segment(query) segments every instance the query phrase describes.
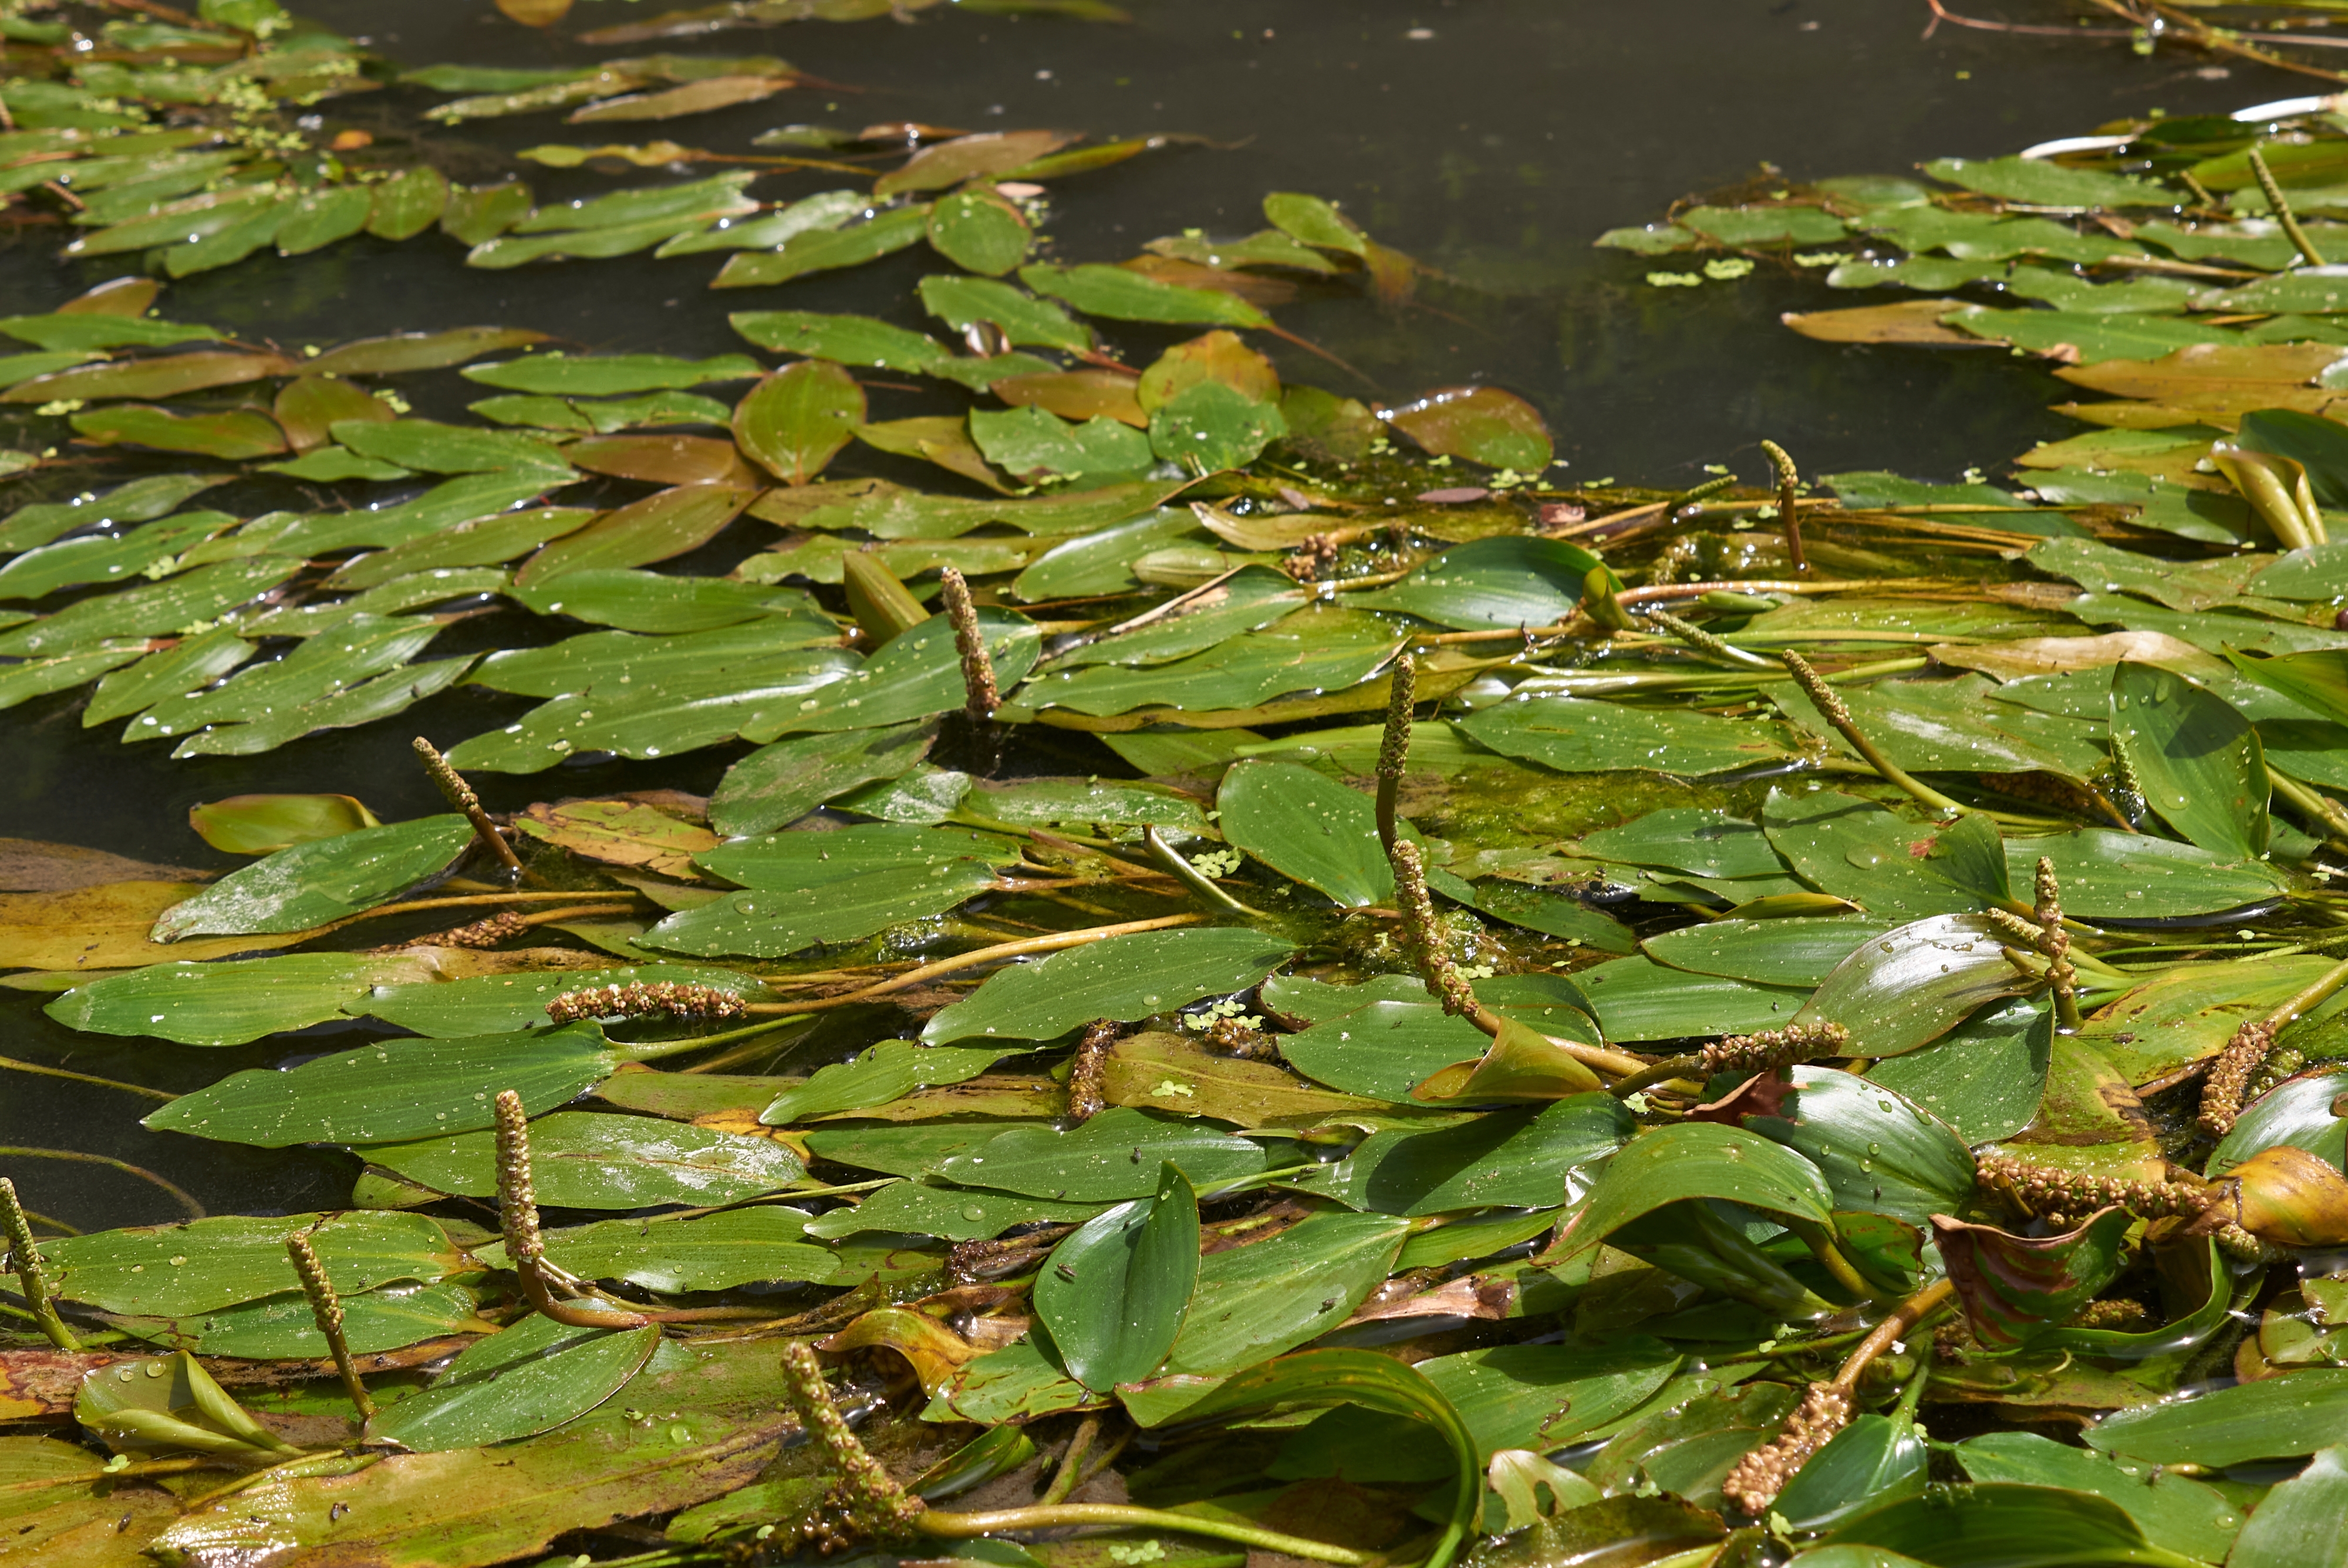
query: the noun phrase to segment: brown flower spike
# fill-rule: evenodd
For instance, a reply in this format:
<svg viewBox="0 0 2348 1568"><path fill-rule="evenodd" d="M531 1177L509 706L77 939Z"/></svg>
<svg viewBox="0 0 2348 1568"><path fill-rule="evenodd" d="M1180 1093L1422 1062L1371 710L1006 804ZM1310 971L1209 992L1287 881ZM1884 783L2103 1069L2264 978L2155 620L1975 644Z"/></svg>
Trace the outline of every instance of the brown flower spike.
<svg viewBox="0 0 2348 1568"><path fill-rule="evenodd" d="M955 637L966 692L966 710L972 721L989 721L1002 703L995 675L978 620L976 609L963 574L949 565L941 573L946 613Z"/></svg>
<svg viewBox="0 0 2348 1568"><path fill-rule="evenodd" d="M747 1007L741 998L710 987L673 982L633 982L560 993L546 1004L545 1012L558 1024L617 1016L633 1017L654 1015L705 1020L722 1020L743 1016Z"/></svg>
<svg viewBox="0 0 2348 1568"><path fill-rule="evenodd" d="M906 1533L927 1510L922 1499L909 1494L862 1446L837 1409L819 1363L806 1343L795 1341L784 1346L785 1392L810 1439L825 1450L839 1477L802 1529L826 1556L862 1537L887 1539Z"/></svg>
<svg viewBox="0 0 2348 1568"><path fill-rule="evenodd" d="M1722 1485L1723 1498L1751 1517L1765 1517L1776 1498L1801 1466L1851 1421L1855 1403L1849 1391L1832 1383L1813 1382L1776 1440L1746 1453Z"/></svg>

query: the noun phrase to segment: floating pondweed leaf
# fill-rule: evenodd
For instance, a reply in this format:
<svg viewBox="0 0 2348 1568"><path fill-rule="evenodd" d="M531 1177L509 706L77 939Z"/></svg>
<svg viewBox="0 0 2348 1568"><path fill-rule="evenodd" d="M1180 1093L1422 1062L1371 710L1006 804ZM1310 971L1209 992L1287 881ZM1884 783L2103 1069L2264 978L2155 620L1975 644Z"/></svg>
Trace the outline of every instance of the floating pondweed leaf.
<svg viewBox="0 0 2348 1568"><path fill-rule="evenodd" d="M190 825L211 846L229 853L256 856L382 824L365 804L348 794L252 794L199 804L190 808Z"/></svg>
<svg viewBox="0 0 2348 1568"><path fill-rule="evenodd" d="M1257 1174L1269 1167L1270 1158L1260 1143L1188 1122L1163 1120L1137 1110L1117 1108L1097 1114L1074 1131L1063 1132L1041 1127L1014 1128L941 1158L934 1166L937 1175L959 1184L1063 1201L1118 1203L1154 1193L1159 1164L1173 1163L1197 1186L1207 1186ZM950 1140L932 1134L932 1143L948 1146ZM819 1154L825 1144L810 1143Z"/></svg>
<svg viewBox="0 0 2348 1568"><path fill-rule="evenodd" d="M981 322L992 325L1011 345L1049 347L1082 353L1094 347L1094 333L1058 305L1035 297L1005 283L984 279L932 274L922 279L917 289L924 307L956 332L965 332Z"/></svg>
<svg viewBox="0 0 2348 1568"><path fill-rule="evenodd" d="M819 1116L884 1105L918 1089L964 1081L986 1071L1013 1049L926 1047L904 1041L882 1041L853 1061L822 1067L803 1084L784 1091L761 1111L758 1120L767 1125L787 1126Z"/></svg>
<svg viewBox="0 0 2348 1568"><path fill-rule="evenodd" d="M294 845L232 873L201 893L164 911L155 923L152 938L160 942L211 934L285 933L300 930L367 908L446 867L472 837L472 825L461 816L452 815L368 828Z"/></svg>
<svg viewBox="0 0 2348 1568"><path fill-rule="evenodd" d="M1105 662L1089 668L1048 673L1019 694L1018 701L1039 709L1064 708L1086 715L1117 715L1159 705L1193 714L1250 708L1287 692L1328 692L1354 687L1387 662L1404 640L1392 627L1374 617L1345 610L1315 608L1297 613L1269 630L1235 636L1201 652L1139 668Z"/></svg>
<svg viewBox="0 0 2348 1568"><path fill-rule="evenodd" d="M784 282L809 272L859 265L911 246L927 237L928 205L924 203L874 211L866 221L840 228L807 230L788 236L776 250L742 251L731 256L711 287L748 287Z"/></svg>
<svg viewBox="0 0 2348 1568"><path fill-rule="evenodd" d="M2260 741L2248 721L2222 698L2167 670L2124 661L2115 672L2111 692L2111 733L2139 782L2146 802L2188 840L2220 857L2236 861L2255 860L2267 849L2269 786Z"/></svg>
<svg viewBox="0 0 2348 1568"><path fill-rule="evenodd" d="M2311 955L2263 956L2251 963L2188 966L2147 977L2092 1013L2080 1035L2136 1084L2159 1082L2219 1051L2241 1026L2257 1020L2318 978L2330 964Z"/></svg>
<svg viewBox="0 0 2348 1568"><path fill-rule="evenodd" d="M2023 991L2032 983L2004 958L2004 941L1982 916L1944 914L1916 921L1863 942L1820 983L1797 1021L1838 1023L1849 1030L1853 1055L1896 1057L1937 1039L1987 1003Z"/></svg>
<svg viewBox="0 0 2348 1568"><path fill-rule="evenodd" d="M960 857L933 864L917 875L899 866L843 876L805 886L731 893L670 916L635 938L641 947L705 956L733 954L781 958L819 944L855 941L893 926L939 914L994 886L997 871L981 858Z"/></svg>
<svg viewBox="0 0 2348 1568"><path fill-rule="evenodd" d="M2044 1005L2018 1001L1982 1009L1927 1046L1879 1061L1869 1071L1868 1081L1888 1087L1950 1125L1969 1144L2012 1137L2037 1115L2049 1067L2054 1016Z"/></svg>
<svg viewBox="0 0 2348 1568"><path fill-rule="evenodd" d="M2205 1562L2223 1562L2241 1526L2241 1512L2217 1489L2186 1476L2120 1462L2058 1442L2034 1432L1992 1432L1965 1440L1955 1450L1958 1460L1973 1481L2068 1489L2096 1494L2122 1508L2152 1538Z"/></svg>
<svg viewBox="0 0 2348 1568"><path fill-rule="evenodd" d="M78 530L149 521L166 515L204 490L229 481L221 475L163 474L135 479L101 493L86 493L70 500L21 505L0 520L0 550L27 550Z"/></svg>
<svg viewBox="0 0 2348 1568"><path fill-rule="evenodd" d="M1100 1092L1107 1104L1142 1107L1173 1116L1208 1118L1241 1127L1321 1126L1350 1117L1381 1116L1387 1109L1378 1102L1313 1088L1271 1063L1212 1054L1181 1035L1150 1030L1118 1041L1101 1066Z"/></svg>
<svg viewBox="0 0 2348 1568"><path fill-rule="evenodd" d="M1116 320L1262 329L1272 325L1270 319L1244 300L1220 291L1164 282L1119 267L1094 263L1067 268L1037 264L1019 269L1020 281L1037 292L1057 298L1082 313Z"/></svg>
<svg viewBox="0 0 2348 1568"><path fill-rule="evenodd" d="M228 963L170 963L112 976L76 988L48 1005L48 1015L71 1029L88 1033L154 1037L201 1046L226 1046L307 1027L341 1015L345 1003L365 995L374 986L410 983L427 979L425 966L413 958L314 952Z"/></svg>
<svg viewBox="0 0 2348 1568"><path fill-rule="evenodd" d="M545 1233L551 1258L583 1278L618 1280L662 1292L715 1291L750 1282L826 1279L837 1270L839 1261L830 1250L801 1241L808 1222L800 1211L779 1204L757 1204L697 1217L611 1220ZM490 1267L510 1266L501 1243L479 1249L476 1255Z"/></svg>
<svg viewBox="0 0 2348 1568"><path fill-rule="evenodd" d="M1200 1226L1196 1193L1182 1173L1170 1163L1161 1165L1153 1196L1119 1204L1086 1223L1054 1249L1033 1289L1035 1309L1070 1375L1097 1392L1147 1377L1176 1344L1201 1273L1199 1251Z"/></svg>
<svg viewBox="0 0 2348 1568"><path fill-rule="evenodd" d="M1711 1123L1686 1122L1659 1129L1632 1141L1605 1163L1590 1194L1551 1246L1553 1255L1569 1258L1594 1249L1616 1230L1668 1204L1689 1198L1720 1199L1824 1226L1831 1225L1832 1196L1819 1168L1803 1155L1752 1133Z"/></svg>
<svg viewBox="0 0 2348 1568"><path fill-rule="evenodd" d="M398 1282L433 1283L467 1267L467 1261L436 1220L417 1214L358 1213L336 1215L303 1214L268 1217L221 1216L179 1225L100 1232L41 1244L53 1289L67 1299L126 1316L184 1318L301 1289L283 1244L288 1234L304 1233L340 1291L351 1296Z"/></svg>
<svg viewBox="0 0 2348 1568"><path fill-rule="evenodd" d="M1490 1042L1472 1023L1443 1012L1416 979L1396 977L1396 989L1405 991L1409 999L1380 999L1317 1021L1312 1027L1280 1040L1281 1055L1300 1071L1334 1088L1397 1103L1408 1102L1411 1091L1429 1076L1452 1063L1478 1057Z"/></svg>
<svg viewBox="0 0 2348 1568"><path fill-rule="evenodd" d="M1929 825L1907 820L1875 804L1829 790L1797 794L1773 788L1760 815L1771 845L1804 881L1819 889L1857 902L1873 915L1896 918L1975 912L1985 903L2003 901L2005 868L1995 856L1996 832L1986 821L1971 813L1953 823ZM2063 878L2067 908L2072 879ZM2008 854L2019 860L2020 852L2009 845Z"/></svg>
<svg viewBox="0 0 2348 1568"><path fill-rule="evenodd" d="M1596 773L1634 769L1691 776L1767 764L1789 754L1781 730L1682 710L1645 709L1581 698L1545 695L1502 702L1457 723L1475 741L1506 755L1524 757L1562 773Z"/></svg>
<svg viewBox="0 0 2348 1568"><path fill-rule="evenodd" d="M1615 959L1576 973L1572 981L1585 993L1608 1040L1633 1041L1775 1029L1790 1022L1806 1001L1799 988L1757 984L1720 976L1692 974L1636 957Z"/></svg>
<svg viewBox="0 0 2348 1568"><path fill-rule="evenodd" d="M1520 397L1497 388L1481 386L1438 389L1389 412L1385 418L1425 449L1439 456L1458 456L1497 467L1534 475L1549 467L1554 455L1550 435L1539 412Z"/></svg>
<svg viewBox="0 0 2348 1568"><path fill-rule="evenodd" d="M518 392L596 396L695 386L715 382L752 379L764 373L757 362L738 354L695 361L657 354L570 356L557 353L467 367L461 374L468 380Z"/></svg>
<svg viewBox="0 0 2348 1568"><path fill-rule="evenodd" d="M1343 907L1360 907L1385 903L1393 897L1393 874L1378 839L1371 801L1313 769L1294 764L1244 761L1226 774L1217 798L1224 832L1233 845L1284 874L1323 893Z"/></svg>
<svg viewBox="0 0 2348 1568"><path fill-rule="evenodd" d="M1342 1163L1296 1178L1297 1186L1358 1208L1408 1216L1443 1214L1487 1206L1556 1208L1570 1198L1571 1173L1581 1166L1594 1166L1631 1139L1636 1128L1628 1112L1612 1095L1586 1094L1541 1108L1497 1112L1449 1125L1424 1129L1387 1128L1373 1133Z"/></svg>
<svg viewBox="0 0 2348 1568"><path fill-rule="evenodd" d="M255 1468L300 1457L303 1450L275 1436L227 1395L192 1356L183 1351L168 1359L142 1363L125 1361L87 1372L74 1407L75 1419L120 1453L195 1452L216 1455L242 1467Z"/></svg>
<svg viewBox="0 0 2348 1568"><path fill-rule="evenodd" d="M854 1204L831 1211L809 1224L806 1234L830 1240L867 1232L933 1235L951 1242L992 1238L1014 1225L1034 1223L1082 1224L1103 1211L1099 1203L1073 1203L907 1180L889 1184Z"/></svg>
<svg viewBox="0 0 2348 1568"><path fill-rule="evenodd" d="M1973 1160L1963 1143L1947 1126L1899 1095L1839 1070L1799 1065L1790 1070L1792 1087L1771 1113L1742 1115L1742 1125L1804 1154L1823 1173L1839 1210L1892 1216L1921 1227L1934 1213L1951 1213L1967 1201L1975 1185Z"/></svg>
<svg viewBox="0 0 2348 1568"><path fill-rule="evenodd" d="M428 1388L380 1412L366 1427L366 1438L416 1453L467 1449L524 1438L570 1421L610 1399L642 1368L661 1339L657 1324L616 1331L570 1327L533 1314L466 1348Z"/></svg>
<svg viewBox="0 0 2348 1568"><path fill-rule="evenodd" d="M726 1204L782 1192L804 1173L804 1163L781 1143L650 1118L592 1112L563 1112L541 1118L531 1126L531 1145L539 1201L558 1207L630 1210L664 1204ZM400 1143L377 1143L364 1150L367 1161L435 1191L478 1198L497 1191L493 1135L485 1132Z"/></svg>
<svg viewBox="0 0 2348 1568"><path fill-rule="evenodd" d="M1638 944L1645 955L1673 968L1766 984L1816 986L1866 941L1895 930L1895 922L1867 916L1838 916L1820 918L1771 919L1725 919L1661 934Z"/></svg>
<svg viewBox="0 0 2348 1568"><path fill-rule="evenodd" d="M69 421L77 435L94 444L142 446L162 451L192 454L232 462L281 455L287 447L280 428L263 415L238 412L183 415L152 405L124 405L72 415Z"/></svg>
<svg viewBox="0 0 2348 1568"><path fill-rule="evenodd" d="M1825 1537L1820 1550L1803 1554L1819 1568L1828 1568L1835 1553L1857 1552L1869 1555L1842 1559L1850 1565L1929 1561L1974 1563L2059 1561L2118 1563L2183 1568L2198 1561L2151 1542L2130 1514L2104 1498L2066 1489L1997 1482L1935 1489L1868 1510L1840 1524Z"/></svg>
<svg viewBox="0 0 2348 1568"><path fill-rule="evenodd" d="M306 1296L295 1290L182 1317L109 1314L108 1324L159 1344L211 1356L269 1359L287 1358L323 1359L332 1353ZM390 1351L457 1334L480 1333L487 1326L479 1315L479 1298L475 1289L458 1284L417 1285L395 1283L385 1288L340 1295L345 1347L356 1356Z"/></svg>
<svg viewBox="0 0 2348 1568"><path fill-rule="evenodd" d="M386 1143L436 1132L459 1132L492 1125L494 1094L512 1088L532 1112L560 1106L610 1074L623 1058L588 1022L549 1031L415 1040L395 1040L318 1058L284 1071L245 1070L153 1112L143 1124L225 1142L279 1147L305 1143Z"/></svg>
<svg viewBox="0 0 2348 1568"><path fill-rule="evenodd" d="M2092 920L2153 920L2207 914L2256 904L2290 891L2291 876L2262 858L2219 856L2193 845L2097 827L2084 827L2048 836L2013 839L2005 845L2015 883L2026 885L2036 859L2044 856L2054 863L2067 915Z"/></svg>
<svg viewBox="0 0 2348 1568"><path fill-rule="evenodd" d="M710 801L712 826L729 836L747 836L785 827L825 802L860 784L900 777L926 756L937 734L933 724L914 722L885 727L796 737L774 743L748 754L729 768Z"/></svg>
<svg viewBox="0 0 2348 1568"><path fill-rule="evenodd" d="M1291 942L1244 927L1148 932L1106 938L1041 959L997 970L975 993L936 1014L922 1031L924 1040L943 1042L980 1036L1047 1040L1098 1018L1132 1021L1207 997L1241 991L1258 983L1294 950Z"/></svg>
<svg viewBox="0 0 2348 1568"><path fill-rule="evenodd" d="M2087 723L2035 712L2011 713L1987 703L1993 682L1975 674L1951 681L1889 681L1840 692L1861 731L1897 765L1914 772L2047 773L2080 782L2093 776L2106 764L2106 753ZM1839 749L1847 749L1797 687L1773 687L1769 698L1792 720Z"/></svg>
<svg viewBox="0 0 2348 1568"><path fill-rule="evenodd" d="M2085 1430L2082 1436L2090 1448L2121 1458L2162 1464L2189 1462L2217 1468L2258 1460L2307 1454L2336 1443L2343 1421L2348 1421L2348 1369L2311 1367L2254 1382L2198 1394L2189 1399L2171 1399L2115 1413Z"/></svg>

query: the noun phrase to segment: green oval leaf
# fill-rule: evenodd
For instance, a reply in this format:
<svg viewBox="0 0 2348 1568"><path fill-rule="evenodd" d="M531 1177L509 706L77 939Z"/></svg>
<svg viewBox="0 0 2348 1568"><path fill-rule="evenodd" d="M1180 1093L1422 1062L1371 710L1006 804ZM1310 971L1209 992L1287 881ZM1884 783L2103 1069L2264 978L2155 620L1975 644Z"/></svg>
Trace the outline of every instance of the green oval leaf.
<svg viewBox="0 0 2348 1568"><path fill-rule="evenodd" d="M452 814L355 831L288 847L231 874L199 895L170 907L156 921L150 939L164 943L191 936L294 932L322 925L374 906L447 867L474 836L469 820Z"/></svg>
<svg viewBox="0 0 2348 1568"><path fill-rule="evenodd" d="M1147 1377L1174 1346L1200 1273L1198 1208L1195 1190L1171 1162L1161 1164L1154 1196L1120 1204L1086 1223L1056 1246L1035 1278L1035 1307L1070 1376L1097 1392Z"/></svg>
<svg viewBox="0 0 2348 1568"><path fill-rule="evenodd" d="M661 1339L657 1324L617 1331L570 1327L535 1314L466 1348L428 1388L386 1408L366 1425L365 1439L417 1452L447 1451L509 1441L552 1429L592 1410L613 1395L644 1367Z"/></svg>
<svg viewBox="0 0 2348 1568"><path fill-rule="evenodd" d="M937 1013L923 1029L922 1040L941 1043L977 1036L1032 1040L1052 1039L1097 1018L1132 1021L1210 996L1241 991L1258 983L1293 950L1292 943L1250 928L1227 927L1137 933L1107 938L999 970L968 998Z"/></svg>

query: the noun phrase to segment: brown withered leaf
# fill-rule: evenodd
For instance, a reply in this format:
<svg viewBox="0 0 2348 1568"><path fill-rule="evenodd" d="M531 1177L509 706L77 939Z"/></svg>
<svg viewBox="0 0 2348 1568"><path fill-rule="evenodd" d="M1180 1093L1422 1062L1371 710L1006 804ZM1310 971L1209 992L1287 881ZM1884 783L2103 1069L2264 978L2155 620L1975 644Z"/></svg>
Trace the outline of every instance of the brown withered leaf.
<svg viewBox="0 0 2348 1568"><path fill-rule="evenodd" d="M207 879L211 874L201 869L143 862L83 846L22 838L0 837L0 891L14 893L58 893L89 887L108 882L141 880L191 883Z"/></svg>
<svg viewBox="0 0 2348 1568"><path fill-rule="evenodd" d="M125 968L173 960L196 960L295 947L325 932L329 927L272 935L201 937L162 945L149 941L147 935L163 911L203 890L200 883L134 879L52 893L0 894L0 967L66 970Z"/></svg>
<svg viewBox="0 0 2348 1568"><path fill-rule="evenodd" d="M514 825L522 832L588 859L642 869L669 877L696 877L692 856L717 846L718 835L671 809L640 800L592 798L534 804L514 818Z"/></svg>

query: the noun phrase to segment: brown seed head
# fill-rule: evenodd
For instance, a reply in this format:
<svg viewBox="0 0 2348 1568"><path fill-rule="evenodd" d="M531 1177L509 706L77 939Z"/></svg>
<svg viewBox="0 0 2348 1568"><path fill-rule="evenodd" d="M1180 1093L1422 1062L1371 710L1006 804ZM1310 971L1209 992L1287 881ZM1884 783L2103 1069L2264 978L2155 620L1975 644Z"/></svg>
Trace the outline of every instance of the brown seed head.
<svg viewBox="0 0 2348 1568"><path fill-rule="evenodd" d="M718 1020L744 1015L747 1006L739 996L710 987L673 982L632 982L560 993L546 1004L545 1011L554 1021L565 1023L593 1018L658 1016Z"/></svg>
<svg viewBox="0 0 2348 1568"><path fill-rule="evenodd" d="M1849 1054L1849 1030L1838 1023L1824 1023L1809 1025L1797 1024L1756 1034L1727 1037L1704 1048L1700 1054L1702 1071L1709 1074L1728 1071L1770 1071L1802 1061Z"/></svg>
<svg viewBox="0 0 2348 1568"><path fill-rule="evenodd" d="M1851 1421L1853 1402L1850 1393L1832 1384L1814 1381L1776 1440L1746 1454L1722 1486L1723 1498L1753 1518L1763 1518L1804 1463Z"/></svg>

